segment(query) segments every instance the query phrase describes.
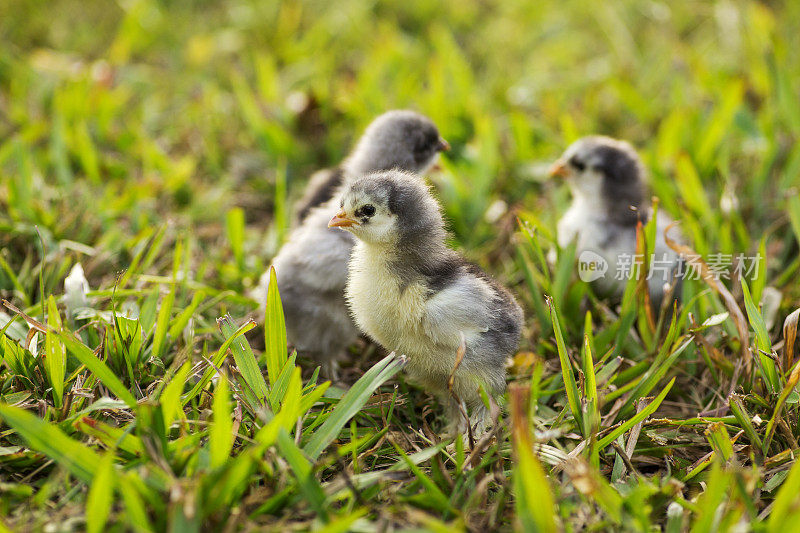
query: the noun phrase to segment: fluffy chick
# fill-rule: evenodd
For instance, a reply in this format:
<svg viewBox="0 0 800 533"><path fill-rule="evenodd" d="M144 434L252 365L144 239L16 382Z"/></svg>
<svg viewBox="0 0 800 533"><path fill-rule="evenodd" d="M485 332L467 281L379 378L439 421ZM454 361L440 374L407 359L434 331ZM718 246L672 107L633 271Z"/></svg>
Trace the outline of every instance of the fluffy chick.
<svg viewBox="0 0 800 533"><path fill-rule="evenodd" d="M575 141L551 168L551 176L560 177L566 180L573 198L571 206L559 221L557 226L559 246L565 247L576 239L578 258L585 252L595 252L607 262L608 269L603 276L593 282L601 293L618 297L623 294L629 275L617 275L627 269L632 272L636 250L636 227L638 222L647 223L652 213L645 197L645 168L630 143L603 136L588 136ZM665 244L664 231L674 221L660 210L657 214L655 248L652 252L651 276L647 283L651 299L658 308L663 298L666 286L672 283L680 268L680 256Z"/></svg>
<svg viewBox="0 0 800 533"><path fill-rule="evenodd" d="M359 176L371 172L396 168L422 174L427 171L434 162L437 153L449 149L449 144L441 137L435 125L426 117L415 112L407 110L392 110L377 117L368 127L351 154L337 167L318 171L311 177L302 197L295 206L296 219L299 224L306 218L312 209L323 204L335 196L344 179L344 175Z"/></svg>
<svg viewBox="0 0 800 533"><path fill-rule="evenodd" d="M420 175L433 165L439 152L448 146L430 119L412 111L391 111L382 115L370 124L354 151L343 164L339 172L341 184L318 187L313 195L315 203L332 191L335 196L315 207L310 207L301 224L293 230L285 244L273 260L285 315L288 341L297 351L321 364L323 376L333 379L337 378L338 361L345 354L346 348L358 339L359 333L348 312L344 297L344 290L347 278L347 266L354 240L350 234L329 228L328 221L338 208L340 190L360 175L374 170L398 167L417 173L416 179L423 179ZM258 288L250 294L264 306L269 278L269 270L262 275Z"/></svg>
<svg viewBox="0 0 800 533"><path fill-rule="evenodd" d="M350 260L346 297L356 323L368 335L385 348L405 355L409 359L406 368L411 380L438 396L448 408L449 432L464 431L466 427L458 403L448 391L448 380L455 367L462 333L466 348L463 359L454 374L453 391L470 413L469 424L477 434L484 431L489 416L479 395L480 384L495 397L505 389L505 361L518 347L523 319L522 311L510 292L445 245L446 233L439 205L426 185L411 175L396 170L368 175L350 184L342 197L340 212L331 219L329 226L345 229L358 239Z"/></svg>

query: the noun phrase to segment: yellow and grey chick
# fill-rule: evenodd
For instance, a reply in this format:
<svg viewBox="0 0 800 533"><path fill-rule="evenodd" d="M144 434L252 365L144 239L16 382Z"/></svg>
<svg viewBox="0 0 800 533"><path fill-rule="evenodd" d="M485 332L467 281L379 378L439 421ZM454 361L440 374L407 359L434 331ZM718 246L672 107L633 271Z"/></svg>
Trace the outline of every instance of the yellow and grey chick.
<svg viewBox="0 0 800 533"><path fill-rule="evenodd" d="M636 258L636 227L639 221L646 225L651 216L651 209L645 195L646 188L644 166L635 150L629 143L604 136L587 136L574 142L552 166L550 176L563 178L569 186L572 196L572 204L556 225L559 246L563 248L575 240L577 244L576 253L580 262L595 261L605 265L604 273L599 267L590 274L590 279L601 294L617 297L622 297L629 276L633 275L642 258ZM658 211L656 219L656 238L654 250L650 251L651 272L648 281L648 290L657 309L664 296L666 286L680 281L681 257L666 244L664 232L673 221L662 209ZM672 237L678 240L677 230Z"/></svg>
<svg viewBox="0 0 800 533"><path fill-rule="evenodd" d="M469 411L469 422L475 433L483 433L488 421L488 414L480 397L479 386L483 385L488 394L498 396L505 390L506 360L517 350L523 321L523 312L510 292L446 245L446 231L439 205L426 185L414 176L398 170L370 174L350 184L342 196L340 210L328 225L346 230L358 239L350 260L346 297L356 323L366 334L384 347L407 356L406 369L411 380L435 395L446 405L450 432L466 430L458 402L448 390L448 380L454 369L462 336L466 347L462 361L455 371L452 391Z"/></svg>

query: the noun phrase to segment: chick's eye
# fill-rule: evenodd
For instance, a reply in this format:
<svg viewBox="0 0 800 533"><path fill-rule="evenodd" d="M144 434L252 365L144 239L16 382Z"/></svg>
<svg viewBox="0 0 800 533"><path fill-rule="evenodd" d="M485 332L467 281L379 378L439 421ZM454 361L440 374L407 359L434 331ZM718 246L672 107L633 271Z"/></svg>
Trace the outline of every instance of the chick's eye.
<svg viewBox="0 0 800 533"><path fill-rule="evenodd" d="M361 209L363 215L369 217L373 216L375 214L376 210L374 206L370 204L366 204L368 205L364 205Z"/></svg>
<svg viewBox="0 0 800 533"><path fill-rule="evenodd" d="M427 133L418 140L415 147L415 152L422 153L431 151L435 149L438 143L438 134L434 132Z"/></svg>
<svg viewBox="0 0 800 533"><path fill-rule="evenodd" d="M583 162L573 157L569 162L571 166L573 166L577 171L581 172L585 170L586 166Z"/></svg>

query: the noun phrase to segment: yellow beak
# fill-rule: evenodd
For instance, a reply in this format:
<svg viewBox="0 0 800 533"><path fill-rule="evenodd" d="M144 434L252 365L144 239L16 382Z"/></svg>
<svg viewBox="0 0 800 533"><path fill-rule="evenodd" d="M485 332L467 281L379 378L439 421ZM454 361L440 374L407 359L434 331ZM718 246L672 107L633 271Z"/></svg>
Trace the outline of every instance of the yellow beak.
<svg viewBox="0 0 800 533"><path fill-rule="evenodd" d="M549 169L549 177L559 177L563 178L568 176L570 174L569 169L565 163L561 160L557 160Z"/></svg>
<svg viewBox="0 0 800 533"><path fill-rule="evenodd" d="M358 221L352 218L348 217L344 210L342 210L331 218L328 224L328 227L338 227L342 228L349 227L356 225L361 225Z"/></svg>

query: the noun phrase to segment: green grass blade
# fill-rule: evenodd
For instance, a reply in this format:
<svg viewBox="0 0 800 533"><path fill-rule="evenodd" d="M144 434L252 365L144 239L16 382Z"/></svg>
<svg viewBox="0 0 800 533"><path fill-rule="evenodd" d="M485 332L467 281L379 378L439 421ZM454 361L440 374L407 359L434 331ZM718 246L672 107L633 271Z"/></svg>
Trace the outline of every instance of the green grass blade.
<svg viewBox="0 0 800 533"><path fill-rule="evenodd" d="M249 344L244 336L234 336L236 329L230 316L226 316L217 320L222 332L225 336L234 338L231 347L235 362L249 388L255 393L257 399L261 402L265 401L269 394L268 388L260 369L256 358Z"/></svg>
<svg viewBox="0 0 800 533"><path fill-rule="evenodd" d="M54 404L57 409L61 408L63 399L64 381L66 366L66 350L63 344L58 337L57 332L61 330L62 324L56 304L55 300L51 294L47 300L47 315L48 330L45 337L45 343L46 347L44 361L44 365L51 385Z"/></svg>
<svg viewBox="0 0 800 533"><path fill-rule="evenodd" d="M270 385L274 385L278 378L287 358L287 344L284 313L278 289L276 273L274 267L270 267L270 276L267 294L265 321L265 352L268 377Z"/></svg>
<svg viewBox="0 0 800 533"><path fill-rule="evenodd" d="M375 390L399 371L403 365L402 359L397 357L393 352L372 367L352 386L342 398L322 425L315 432L304 448L305 453L315 461L326 447L337 438L341 430L351 417L359 412Z"/></svg>
<svg viewBox="0 0 800 533"><path fill-rule="evenodd" d="M293 441L285 430L280 430L277 439L278 447L281 452L283 457L289 465L297 478L299 484L299 488L305 499L316 512L320 519L326 524L329 520L329 512L330 508L325 504L325 494L319 483L313 475L312 465Z"/></svg>
<svg viewBox="0 0 800 533"><path fill-rule="evenodd" d="M767 527L769 531L789 531L794 530L800 520L800 509L797 505L798 494L800 494L800 461L795 461L786 480L776 496L773 507L767 522Z"/></svg>
<svg viewBox="0 0 800 533"><path fill-rule="evenodd" d="M103 532L111 510L115 488L115 484L114 457L113 453L108 453L100 460L87 496L86 511L86 527L87 533L99 533Z"/></svg>
<svg viewBox="0 0 800 533"><path fill-rule="evenodd" d="M800 361L793 368L781 393L778 398L769 421L767 425L766 432L763 444L763 452L767 454L782 411L790 394L793 392L800 381Z"/></svg>
<svg viewBox="0 0 800 533"><path fill-rule="evenodd" d="M583 431L582 413L579 402L580 395L564 341L554 301L550 298L548 302L554 333L556 337L557 349L568 402L571 411L575 420L576 427Z"/></svg>
<svg viewBox="0 0 800 533"><path fill-rule="evenodd" d="M638 413L615 429L598 441L598 446L601 450L609 445L620 435L621 435L638 423L644 420L655 412L674 384L675 379L674 377L654 400Z"/></svg>
<svg viewBox="0 0 800 533"><path fill-rule="evenodd" d="M589 336L585 334L584 339L584 344L582 352L582 368L584 375L584 394L585 398L596 406L598 405L598 397L596 379L594 368L594 364L591 346Z"/></svg>
<svg viewBox="0 0 800 533"><path fill-rule="evenodd" d="M533 451L533 445L527 420L527 411L524 387L511 390L512 430L512 443L516 460L512 474L519 530L551 533L558 531L553 495L543 468Z"/></svg>
<svg viewBox="0 0 800 533"><path fill-rule="evenodd" d="M204 373L201 379L183 399L183 405L185 405L199 394L206 386L210 381L216 371L215 367L219 367L223 362L232 343L239 337L243 335L248 331L255 327L255 322L247 322L238 328L235 332L228 336L213 358L211 362L213 366L209 367Z"/></svg>
<svg viewBox="0 0 800 533"><path fill-rule="evenodd" d="M567 471L571 478L574 486L580 491L592 502L596 502L615 524L620 524L623 517L623 498L617 491L601 474L599 470L579 458L573 458L567 466Z"/></svg>
<svg viewBox="0 0 800 533"><path fill-rule="evenodd" d="M132 473L118 477L118 485L125 507L128 523L132 530L143 533L147 532L151 532L155 530L148 517L147 509L138 488L139 479Z"/></svg>
<svg viewBox="0 0 800 533"><path fill-rule="evenodd" d="M772 354L772 348L768 333L763 318L754 303L750 294L747 282L742 278L740 278L747 316L751 326L756 333L759 367L765 382L774 394L782 389L776 366L772 358L763 353Z"/></svg>
<svg viewBox="0 0 800 533"><path fill-rule="evenodd" d="M153 339L152 352L154 357L161 358L164 347L166 336L169 329L170 316L175 298L176 285L172 284L169 292L162 301L157 315L156 328Z"/></svg>
<svg viewBox="0 0 800 533"><path fill-rule="evenodd" d="M178 371L164 388L159 398L162 410L162 416L165 426L166 431L180 413L182 407L180 398L186 383L191 367L187 361Z"/></svg>
<svg viewBox="0 0 800 533"><path fill-rule="evenodd" d="M228 210L225 220L227 237L238 269L241 271L244 269L244 245L245 217L244 210L238 207Z"/></svg>
<svg viewBox="0 0 800 533"><path fill-rule="evenodd" d="M592 352L589 335L584 335L584 344L582 352L582 363L584 378L584 399L585 403L584 410L584 435L588 435L591 441L589 448L590 457L593 465L598 464L599 457L596 452L596 448L592 435L595 435L600 423L599 403ZM590 318L587 312L587 320Z"/></svg>
<svg viewBox="0 0 800 533"><path fill-rule="evenodd" d="M207 476L204 485L205 490L204 505L209 513L214 513L235 503L248 489L258 456L262 454L267 445L263 445L259 442L257 446L250 448L247 453L243 453L227 462L223 468L223 472L218 476Z"/></svg>
<svg viewBox="0 0 800 533"><path fill-rule="evenodd" d="M733 455L733 444L727 431L723 423L718 422L710 425L704 433L717 458L725 464Z"/></svg>
<svg viewBox="0 0 800 533"><path fill-rule="evenodd" d="M303 396L301 400L300 411L301 416L307 412L317 402L318 402L330 386L330 382L326 381L312 389L312 390Z"/></svg>
<svg viewBox="0 0 800 533"><path fill-rule="evenodd" d="M302 386L301 369L298 367L294 367L282 402L282 407L280 412L283 419L283 427L288 431L295 427L298 419L303 415L302 406Z"/></svg>
<svg viewBox="0 0 800 533"><path fill-rule="evenodd" d="M559 256L551 286L551 295L554 301L561 303L565 301L564 297L566 293L568 285L572 279L574 274L576 259L576 250L577 246L574 240L566 248L562 248Z"/></svg>
<svg viewBox="0 0 800 533"><path fill-rule="evenodd" d="M788 211L789 217L796 241L800 242L800 195L794 194L788 198Z"/></svg>
<svg viewBox="0 0 800 533"><path fill-rule="evenodd" d="M437 512L446 513L451 510L450 499L442 491L430 477L426 475L418 465L413 462L396 443L394 446L395 450L405 463L408 468L423 487L425 498L429 500L426 505L437 510Z"/></svg>
<svg viewBox="0 0 800 533"><path fill-rule="evenodd" d="M32 414L22 409L8 405L0 404L0 417L21 436L25 439L30 448L45 454L58 464L86 483L91 483L97 466L101 460L100 456L95 452L83 444L69 437L55 425L46 422Z"/></svg>
<svg viewBox="0 0 800 533"><path fill-rule="evenodd" d="M209 440L209 445L210 463L212 468L216 468L224 464L229 458L234 439L232 432L233 421L231 417L230 398L227 375L223 374L219 376L217 388L214 392L212 408L214 419L210 429Z"/></svg>
<svg viewBox="0 0 800 533"><path fill-rule="evenodd" d="M98 379L114 394L132 408L136 406L137 402L135 398L131 393L119 379L103 361L97 358L91 349L90 349L69 331L63 331L57 334L71 355L77 358Z"/></svg>
<svg viewBox="0 0 800 533"><path fill-rule="evenodd" d="M270 391L269 402L273 410L277 410L280 405L283 401L289 381L296 366L296 352L289 357L278 378L272 386Z"/></svg>
<svg viewBox="0 0 800 533"><path fill-rule="evenodd" d="M691 533L711 533L717 531L715 521L719 519L719 507L725 501L731 482L730 477L719 465L719 463L714 463L712 469L706 482L706 489L699 497L697 503L699 512L691 529Z"/></svg>
<svg viewBox="0 0 800 533"><path fill-rule="evenodd" d="M176 316L169 328L168 333L169 337L173 339L178 339L182 332L196 312L198 307L202 304L206 296L205 292L201 290L194 294L189 305Z"/></svg>
<svg viewBox="0 0 800 533"><path fill-rule="evenodd" d="M146 242L153 234L152 228L146 226L137 236L137 240L140 245L132 258L128 267L119 278L115 288L119 289L124 289L134 274L138 271L140 263L147 249Z"/></svg>
<svg viewBox="0 0 800 533"><path fill-rule="evenodd" d="M750 441L756 453L761 453L763 445L761 439L752 423L751 417L746 410L740 396L736 395L732 395L729 399L729 406L732 413Z"/></svg>

